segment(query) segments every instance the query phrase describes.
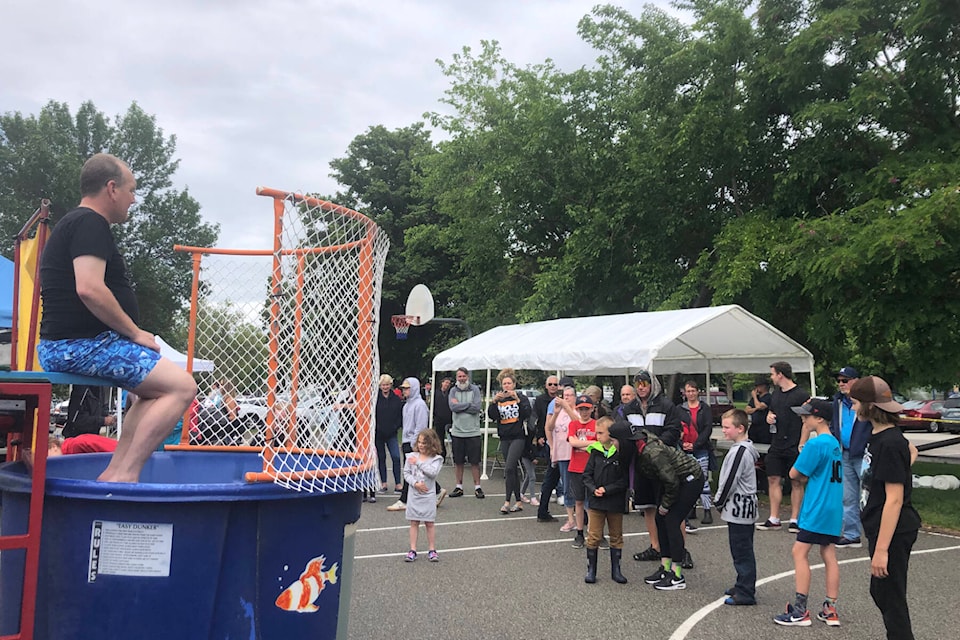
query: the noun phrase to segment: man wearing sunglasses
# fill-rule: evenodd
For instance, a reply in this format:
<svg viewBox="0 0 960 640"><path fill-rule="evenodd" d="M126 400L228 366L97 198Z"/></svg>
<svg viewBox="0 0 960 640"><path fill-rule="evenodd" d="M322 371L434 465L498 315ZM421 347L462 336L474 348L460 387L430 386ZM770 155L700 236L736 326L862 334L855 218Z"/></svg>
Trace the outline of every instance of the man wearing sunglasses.
<svg viewBox="0 0 960 640"><path fill-rule="evenodd" d="M835 373L839 390L833 398L833 416L830 426L831 432L842 445L843 482L843 527L841 538L836 544L836 548L861 548L860 498L861 470L866 445L871 435L872 427L870 422L859 420L853 408L849 392L853 385L861 376L853 366L845 366Z"/></svg>

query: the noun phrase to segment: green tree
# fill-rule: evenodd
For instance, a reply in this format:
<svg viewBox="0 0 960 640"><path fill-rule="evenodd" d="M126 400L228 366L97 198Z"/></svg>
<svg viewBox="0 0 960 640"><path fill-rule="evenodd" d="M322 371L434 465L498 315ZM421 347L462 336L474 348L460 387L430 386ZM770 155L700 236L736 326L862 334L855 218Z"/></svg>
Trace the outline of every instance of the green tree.
<svg viewBox="0 0 960 640"><path fill-rule="evenodd" d="M199 204L186 191L173 188L172 177L178 166L175 136L165 136L155 117L146 113L135 103L111 122L89 102L83 103L73 117L67 104L51 101L34 116L13 112L0 115L0 231L12 238L38 206L41 198L50 198L53 223L79 202L79 172L86 159L97 152L109 152L127 162L138 182L138 202L132 208L129 222L115 227L115 233L137 291L142 326L161 335L182 335L192 276L189 257L172 251L173 244L213 246L220 228L202 221ZM2 252L12 256L12 244Z"/></svg>
<svg viewBox="0 0 960 640"><path fill-rule="evenodd" d="M346 189L332 198L337 202L353 208L369 216L390 238L390 248L385 267L380 319L380 339L381 369L396 376L421 375L430 371L430 360L437 349L430 346L439 328L435 325L413 329L405 342L396 341L390 321L392 315L405 313L406 298L415 284L427 283L440 309L449 295L446 287L454 260L435 241L438 231L438 220L430 198L424 195L422 184L424 165L436 151L422 122L390 131L381 125L373 126L350 142L346 155L331 162L332 176Z"/></svg>

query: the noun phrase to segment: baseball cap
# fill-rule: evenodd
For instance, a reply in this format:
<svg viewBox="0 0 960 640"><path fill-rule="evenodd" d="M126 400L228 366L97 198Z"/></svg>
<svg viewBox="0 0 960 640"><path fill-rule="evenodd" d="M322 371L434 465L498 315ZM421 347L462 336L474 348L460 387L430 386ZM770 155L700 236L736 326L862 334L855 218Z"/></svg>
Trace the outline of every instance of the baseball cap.
<svg viewBox="0 0 960 640"><path fill-rule="evenodd" d="M834 374L836 377L855 378L860 378L860 373L853 367L849 366L845 366L838 371Z"/></svg>
<svg viewBox="0 0 960 640"><path fill-rule="evenodd" d="M903 406L898 402L893 399L892 392L889 386L883 379L876 376L869 376L864 378L860 378L857 382L853 384L849 392L850 397L862 402L867 402L872 403L879 408L890 413L897 413L903 410Z"/></svg>
<svg viewBox="0 0 960 640"><path fill-rule="evenodd" d="M577 397L575 406L576 408L587 407L592 409L595 406L591 397L587 395L581 395Z"/></svg>
<svg viewBox="0 0 960 640"><path fill-rule="evenodd" d="M799 406L791 407L792 411L800 416L809 415L819 417L829 422L832 420L833 411L831 402L817 398L813 398L808 402Z"/></svg>
<svg viewBox="0 0 960 640"><path fill-rule="evenodd" d="M574 386L574 379L569 376L564 376L560 379L559 383L561 387L570 387Z"/></svg>
<svg viewBox="0 0 960 640"><path fill-rule="evenodd" d="M638 382L642 381L645 382L650 383L652 379L650 373L645 370L639 370L634 376L634 382Z"/></svg>

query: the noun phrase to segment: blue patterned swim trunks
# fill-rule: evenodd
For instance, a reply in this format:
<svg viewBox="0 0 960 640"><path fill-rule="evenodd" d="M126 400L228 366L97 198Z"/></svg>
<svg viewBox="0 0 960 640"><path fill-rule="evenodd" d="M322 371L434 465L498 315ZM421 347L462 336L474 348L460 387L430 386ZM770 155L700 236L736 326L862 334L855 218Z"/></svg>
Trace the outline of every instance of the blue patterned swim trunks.
<svg viewBox="0 0 960 640"><path fill-rule="evenodd" d="M162 358L159 353L135 343L113 331L106 331L93 338L54 340L40 340L37 350L40 363L45 371L84 375L111 381L114 385L133 390L139 386Z"/></svg>

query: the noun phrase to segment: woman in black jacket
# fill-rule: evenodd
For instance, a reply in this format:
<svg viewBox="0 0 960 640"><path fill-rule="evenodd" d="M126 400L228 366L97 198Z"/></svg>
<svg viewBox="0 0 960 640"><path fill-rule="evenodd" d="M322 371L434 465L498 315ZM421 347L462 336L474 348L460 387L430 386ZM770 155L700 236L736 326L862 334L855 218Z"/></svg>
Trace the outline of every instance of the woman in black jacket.
<svg viewBox="0 0 960 640"><path fill-rule="evenodd" d="M388 490L386 470L386 455L387 450L393 462L392 468L395 484L395 489L398 494L402 489L400 454L397 434L402 425L402 416L403 400L393 392L393 379L390 375L382 374L379 380L379 392L377 399L375 414L376 423L375 442L378 458L378 466L382 493Z"/></svg>
<svg viewBox="0 0 960 640"><path fill-rule="evenodd" d="M704 486L700 498L703 508L702 524L708 525L713 523L711 508L712 502L709 481L710 468L717 464L710 461L713 456L711 439L713 427L712 414L710 407L700 401L700 391L695 381L687 380L684 384L684 395L686 400L680 407L684 435L682 439L682 447L685 452L690 454L697 459L704 474Z"/></svg>

